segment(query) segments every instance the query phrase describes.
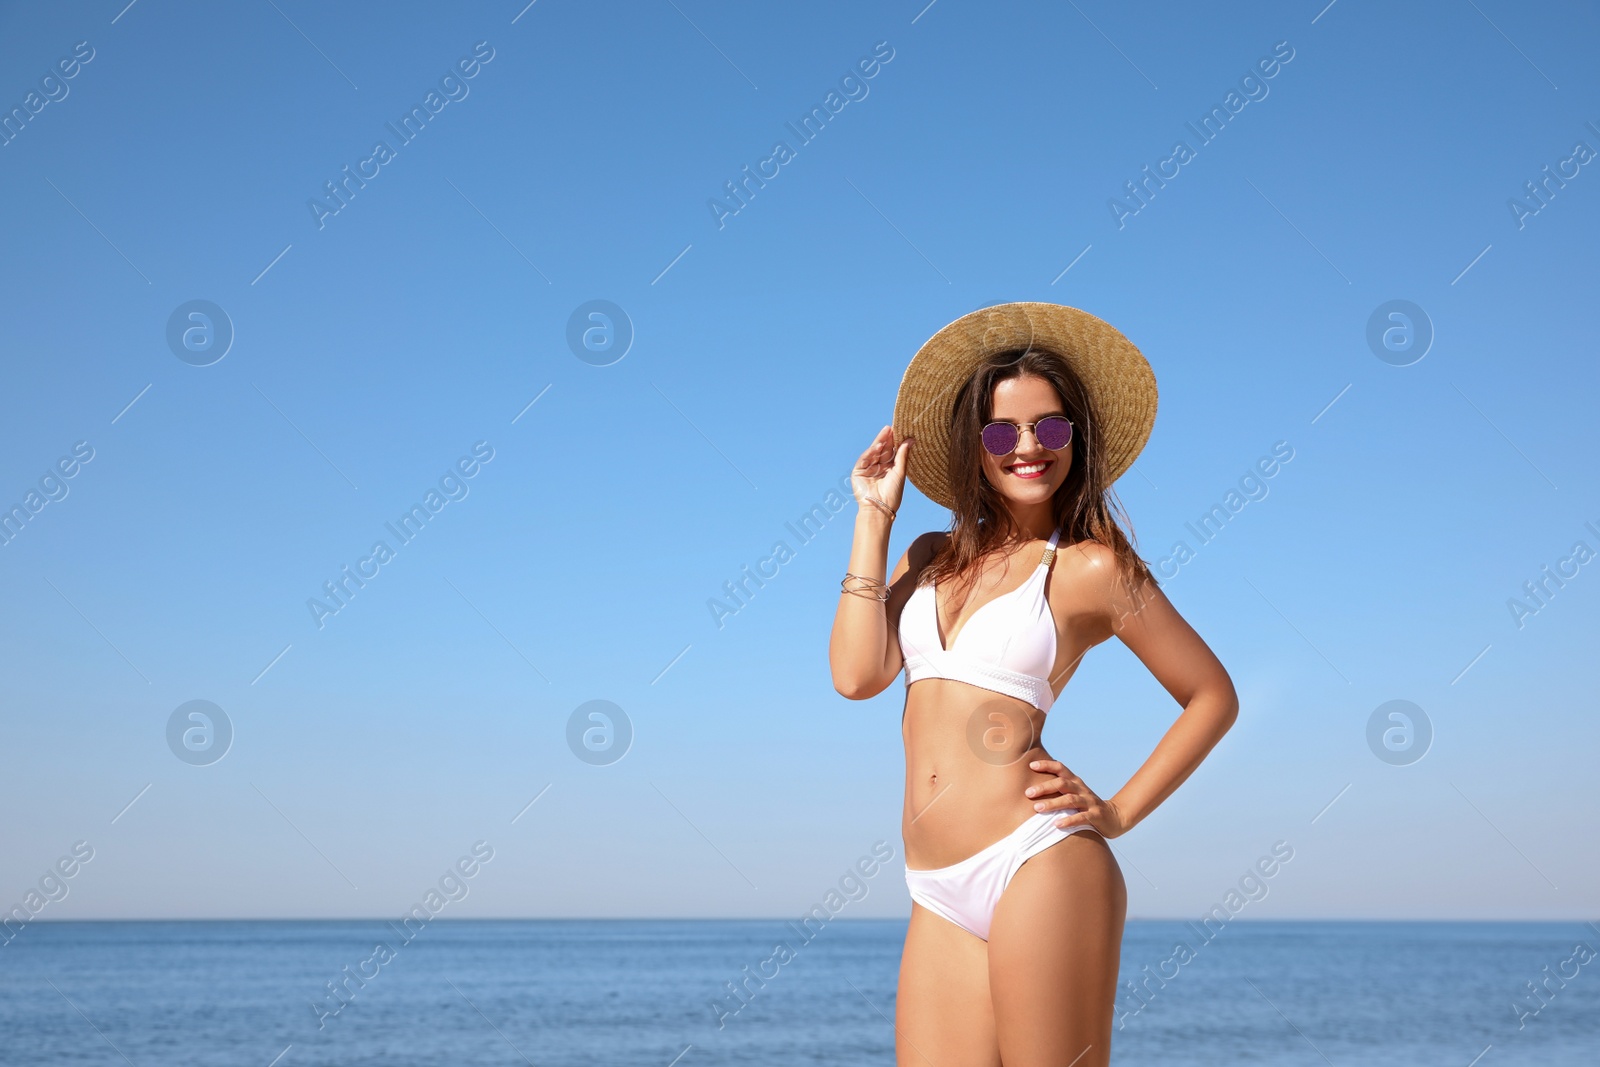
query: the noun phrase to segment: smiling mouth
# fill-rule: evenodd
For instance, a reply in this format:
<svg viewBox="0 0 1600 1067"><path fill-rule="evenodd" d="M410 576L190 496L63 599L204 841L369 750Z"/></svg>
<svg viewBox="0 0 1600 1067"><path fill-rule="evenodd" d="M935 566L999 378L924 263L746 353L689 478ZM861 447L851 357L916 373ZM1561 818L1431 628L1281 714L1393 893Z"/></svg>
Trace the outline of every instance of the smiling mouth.
<svg viewBox="0 0 1600 1067"><path fill-rule="evenodd" d="M1054 460L1047 460L1042 462L1027 464L1014 464L1005 468L1009 474L1025 479L1035 479L1041 477L1046 470L1053 465Z"/></svg>

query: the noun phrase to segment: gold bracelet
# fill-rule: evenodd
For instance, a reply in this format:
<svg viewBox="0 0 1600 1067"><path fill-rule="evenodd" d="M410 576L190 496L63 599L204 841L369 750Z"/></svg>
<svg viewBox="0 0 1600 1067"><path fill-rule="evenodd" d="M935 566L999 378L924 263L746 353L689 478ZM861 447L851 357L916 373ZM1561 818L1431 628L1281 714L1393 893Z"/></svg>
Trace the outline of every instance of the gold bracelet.
<svg viewBox="0 0 1600 1067"><path fill-rule="evenodd" d="M868 496L865 501L887 514L892 522L896 516L896 511L890 508L886 504L874 497Z"/></svg>
<svg viewBox="0 0 1600 1067"><path fill-rule="evenodd" d="M884 582L864 576L847 573L845 578L841 580L841 592L876 600L880 602L885 602L891 597L891 588ZM862 584L856 588L849 587L846 583L853 579Z"/></svg>

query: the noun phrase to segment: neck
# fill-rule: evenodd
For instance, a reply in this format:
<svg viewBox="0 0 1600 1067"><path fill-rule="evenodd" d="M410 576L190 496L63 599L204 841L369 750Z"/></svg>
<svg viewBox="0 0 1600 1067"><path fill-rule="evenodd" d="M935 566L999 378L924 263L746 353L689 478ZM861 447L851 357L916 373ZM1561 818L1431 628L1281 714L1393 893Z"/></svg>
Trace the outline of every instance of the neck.
<svg viewBox="0 0 1600 1067"><path fill-rule="evenodd" d="M1047 540L1056 530L1050 501L1020 506L1006 500L1002 520L1008 537Z"/></svg>

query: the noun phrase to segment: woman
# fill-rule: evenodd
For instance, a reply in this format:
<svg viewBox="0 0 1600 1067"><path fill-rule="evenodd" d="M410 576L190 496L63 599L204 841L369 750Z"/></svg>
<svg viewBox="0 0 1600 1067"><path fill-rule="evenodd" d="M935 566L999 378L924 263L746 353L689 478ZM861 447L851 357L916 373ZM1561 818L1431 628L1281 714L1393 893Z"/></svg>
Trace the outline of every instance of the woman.
<svg viewBox="0 0 1600 1067"><path fill-rule="evenodd" d="M885 690L904 667L908 687L902 725L908 769L902 829L913 906L901 964L896 1015L898 1064L1087 1067L1108 1063L1126 898L1124 882L1107 842L1134 827L1186 779L1236 719L1238 701L1227 671L1161 592L1117 520L1110 484L1131 465L1153 427L1157 390L1148 363L1122 334L1092 315L1056 304L1012 303L972 312L939 331L913 358L900 388L893 427L885 427L862 455L851 477L858 509L850 561L830 641L834 686L846 698L867 699ZM1045 715L1088 649L1118 636L1184 709L1147 760L1119 791L1104 798L1038 743ZM885 582L887 541L907 479L953 514L951 531L917 536Z"/></svg>

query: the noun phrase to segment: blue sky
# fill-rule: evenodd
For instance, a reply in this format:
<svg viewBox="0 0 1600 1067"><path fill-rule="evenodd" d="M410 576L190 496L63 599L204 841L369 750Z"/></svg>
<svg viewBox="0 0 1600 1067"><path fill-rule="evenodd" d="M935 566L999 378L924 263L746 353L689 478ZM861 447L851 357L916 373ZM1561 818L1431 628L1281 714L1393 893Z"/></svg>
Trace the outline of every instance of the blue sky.
<svg viewBox="0 0 1600 1067"><path fill-rule="evenodd" d="M24 109L0 150L6 220L0 498L32 509L0 550L0 675L4 684L0 903L19 901L80 840L94 849L41 918L397 916L479 840L495 849L455 913L482 916L793 916L883 839L896 853L854 915L906 915L899 836L902 684L859 704L831 690L825 645L849 543L849 511L802 543L787 527L825 498L889 415L903 366L924 339L966 310L1014 298L1071 303L1119 325L1153 363L1162 399L1150 445L1118 487L1148 560L1192 550L1165 588L1230 669L1243 699L1239 723L1190 783L1117 845L1136 917L1199 915L1279 840L1294 847L1259 917L1584 917L1600 902L1593 779L1597 565L1574 560L1576 541L1600 553L1594 346L1600 170L1573 149L1600 150L1594 10L1559 4L1532 20L1502 0L1387 8L1353 1L1236 7L986 4L464 4L328 10L297 2L187 7L114 3L0 10L0 106ZM1179 710L1126 649L1093 651L1052 713L1044 741L1104 795L1135 770ZM1426 755L1396 766L1368 747L1368 719L1389 700L1412 701L1432 725ZM198 699L223 709L233 737L220 761L185 763L167 741L173 711ZM632 734L621 760L585 762L567 742L573 711L596 699L621 707ZM1293 455L1207 544L1186 530L1278 445ZM1422 358L1369 347L1368 322L1393 300L1417 307L1433 337ZM569 345L569 322L593 300L620 308L632 337L625 353ZM226 354L168 344L190 301L210 301L232 327ZM794 556L720 627L710 602L781 540ZM892 553L948 516L912 490L895 527ZM789 155L733 214L724 190L783 140ZM1183 140L1190 155L1140 204L1124 191ZM347 566L370 575L335 614L307 607ZM408 542L387 530L433 489L438 508ZM788 128L833 93L837 114L807 143ZM348 166L369 175L339 206L324 190ZM1569 574L1537 604L1523 592L1549 566ZM1208 143L1188 128L1218 106L1229 118ZM407 141L388 127L419 105L429 117Z"/></svg>

